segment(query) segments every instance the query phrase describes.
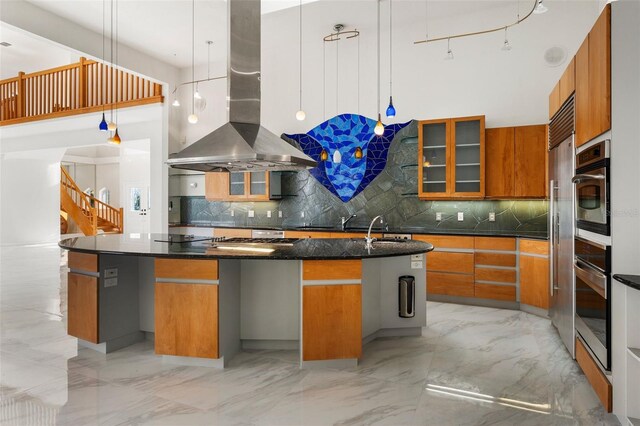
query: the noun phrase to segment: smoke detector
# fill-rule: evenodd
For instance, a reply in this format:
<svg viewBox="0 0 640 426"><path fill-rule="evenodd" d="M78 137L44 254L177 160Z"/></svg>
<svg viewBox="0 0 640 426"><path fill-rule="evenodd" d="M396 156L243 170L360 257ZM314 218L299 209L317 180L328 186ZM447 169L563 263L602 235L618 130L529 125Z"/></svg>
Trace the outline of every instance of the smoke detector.
<svg viewBox="0 0 640 426"><path fill-rule="evenodd" d="M567 52L565 48L560 46L555 46L546 50L544 54L544 59L548 67L556 67L564 63L567 57Z"/></svg>

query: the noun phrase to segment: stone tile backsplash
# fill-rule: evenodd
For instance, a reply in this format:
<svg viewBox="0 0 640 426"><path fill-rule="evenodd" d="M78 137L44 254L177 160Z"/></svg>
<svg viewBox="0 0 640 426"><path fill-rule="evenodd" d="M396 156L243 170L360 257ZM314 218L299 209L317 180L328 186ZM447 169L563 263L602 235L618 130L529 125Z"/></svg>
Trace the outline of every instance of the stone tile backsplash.
<svg viewBox="0 0 640 426"><path fill-rule="evenodd" d="M545 200L422 201L417 198L417 168L416 164L417 138L417 126L413 123L397 134L390 148L386 168L368 187L350 201L344 203L320 184L307 171L282 174L283 194L293 194L270 202L209 202L203 197L181 197L180 216L182 223L218 226L292 227L297 226L339 226L341 216L358 215L349 223L353 227L366 227L373 217L382 214L391 229L409 231L413 229L447 231L508 231L546 233L548 204ZM490 212L495 213L495 222L488 221ZM458 212L464 212L464 221L458 221ZM436 213L441 213L442 221L436 221ZM254 210L254 218L247 217L250 210ZM271 218L267 217L267 211L271 211Z"/></svg>

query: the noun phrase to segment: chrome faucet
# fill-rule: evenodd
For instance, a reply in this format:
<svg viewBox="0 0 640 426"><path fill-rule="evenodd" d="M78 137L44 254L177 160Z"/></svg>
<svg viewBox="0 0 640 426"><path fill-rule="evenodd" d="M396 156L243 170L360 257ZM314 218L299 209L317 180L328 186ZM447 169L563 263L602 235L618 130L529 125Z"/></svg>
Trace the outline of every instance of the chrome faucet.
<svg viewBox="0 0 640 426"><path fill-rule="evenodd" d="M341 230L344 231L345 231L346 225L349 221L357 216L358 215L354 214L347 218L343 217L341 217Z"/></svg>
<svg viewBox="0 0 640 426"><path fill-rule="evenodd" d="M384 220L382 215L379 215L374 218L371 222L369 227L367 236L365 238L366 243L365 248L369 249L373 248L373 242L377 239L371 237L371 232L372 228L376 221L376 220L380 219L380 224L384 224Z"/></svg>

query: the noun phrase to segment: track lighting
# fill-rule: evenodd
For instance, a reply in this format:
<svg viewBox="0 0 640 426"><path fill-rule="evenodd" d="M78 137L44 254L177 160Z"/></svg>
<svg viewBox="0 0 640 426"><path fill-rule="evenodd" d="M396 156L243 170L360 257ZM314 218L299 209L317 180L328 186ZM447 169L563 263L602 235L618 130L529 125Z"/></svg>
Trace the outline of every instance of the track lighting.
<svg viewBox="0 0 640 426"><path fill-rule="evenodd" d="M188 116L188 122L192 124L196 124L198 121L198 117L195 113Z"/></svg>
<svg viewBox="0 0 640 426"><path fill-rule="evenodd" d="M176 107L180 107L180 103L178 99L177 98L175 99L174 100L172 104L172 106Z"/></svg>
<svg viewBox="0 0 640 426"><path fill-rule="evenodd" d="M454 58L453 52L452 51L450 47L450 39L447 39L447 53L444 59L447 60L453 60Z"/></svg>
<svg viewBox="0 0 640 426"><path fill-rule="evenodd" d="M502 48L503 51L510 51L512 48L508 40L507 35L507 31L508 27L505 27L505 33L504 42Z"/></svg>
<svg viewBox="0 0 640 426"><path fill-rule="evenodd" d="M538 0L537 5L533 12L535 14L542 14L547 12L548 10L548 8L543 4L543 0Z"/></svg>

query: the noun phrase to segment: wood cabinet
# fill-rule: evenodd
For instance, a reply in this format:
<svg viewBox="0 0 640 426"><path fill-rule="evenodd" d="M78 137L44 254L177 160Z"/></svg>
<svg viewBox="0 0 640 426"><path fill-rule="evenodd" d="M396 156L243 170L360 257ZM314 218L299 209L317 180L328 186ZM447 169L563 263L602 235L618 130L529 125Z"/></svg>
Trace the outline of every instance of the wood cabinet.
<svg viewBox="0 0 640 426"><path fill-rule="evenodd" d="M205 358L219 358L218 323L219 319L218 260L166 259L155 259L155 350L156 354Z"/></svg>
<svg viewBox="0 0 640 426"><path fill-rule="evenodd" d="M474 255L473 251L474 237L453 236L413 235L413 239L428 242L434 245L434 251L427 253L426 277L427 281L427 295L440 295L470 297L474 297Z"/></svg>
<svg viewBox="0 0 640 426"><path fill-rule="evenodd" d="M205 180L205 189L206 199L210 201L267 201L273 199L281 198L280 174L263 171L261 172L212 172L206 173Z"/></svg>
<svg viewBox="0 0 640 426"><path fill-rule="evenodd" d="M214 228L213 233L214 237L225 237L230 238L234 237L245 238L252 238L252 230L243 228Z"/></svg>
<svg viewBox="0 0 640 426"><path fill-rule="evenodd" d="M68 313L67 320L68 334L92 343L99 343L99 320L98 316L99 310L99 278L95 275L99 272L98 255L78 252L68 252L68 267L72 270L68 274Z"/></svg>
<svg viewBox="0 0 640 426"><path fill-rule="evenodd" d="M418 196L422 199L434 199L483 198L485 190L485 142L484 116L454 118L420 121L418 128L419 137L418 148Z"/></svg>
<svg viewBox="0 0 640 426"><path fill-rule="evenodd" d="M538 240L520 240L519 264L520 278L520 303L544 309L549 309L549 260L548 256L549 250L549 245L548 241Z"/></svg>
<svg viewBox="0 0 640 426"><path fill-rule="evenodd" d="M546 192L547 148L547 125L533 125L526 126L486 129L486 198L545 198Z"/></svg>
<svg viewBox="0 0 640 426"><path fill-rule="evenodd" d="M576 146L580 146L605 132L611 128L611 36L610 21L611 13L610 5L607 5L577 52L575 60L576 122Z"/></svg>
<svg viewBox="0 0 640 426"><path fill-rule="evenodd" d="M474 297L478 298L516 302L517 271L516 266L516 239L505 237L474 237L475 252L474 285Z"/></svg>
<svg viewBox="0 0 640 426"><path fill-rule="evenodd" d="M555 86L549 96L549 120L553 117L565 102L575 91L575 58L572 59L563 73L560 79Z"/></svg>
<svg viewBox="0 0 640 426"><path fill-rule="evenodd" d="M576 357L576 361L583 371L591 385L595 393L598 397L603 405L604 409L608 412L612 412L613 404L612 396L613 388L607 377L600 369L597 362L593 358L583 343L579 338L576 338L576 349L575 353ZM630 420L629 424L633 424Z"/></svg>

